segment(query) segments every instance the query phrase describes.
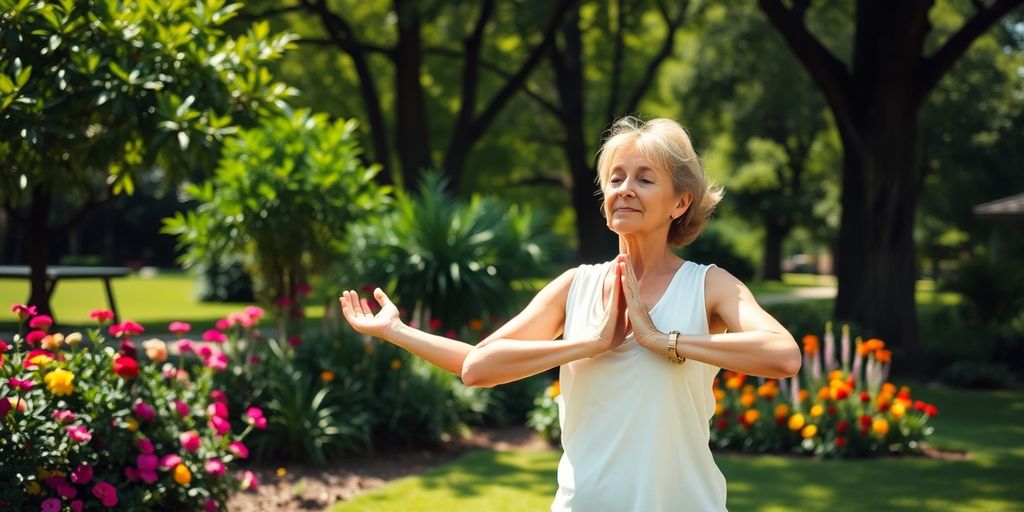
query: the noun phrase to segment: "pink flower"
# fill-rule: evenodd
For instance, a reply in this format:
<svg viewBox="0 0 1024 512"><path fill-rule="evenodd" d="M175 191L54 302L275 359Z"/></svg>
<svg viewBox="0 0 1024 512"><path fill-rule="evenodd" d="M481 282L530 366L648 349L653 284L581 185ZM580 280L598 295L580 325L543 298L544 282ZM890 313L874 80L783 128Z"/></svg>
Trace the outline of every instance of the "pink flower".
<svg viewBox="0 0 1024 512"><path fill-rule="evenodd" d="M214 390L210 392L210 398L217 402L227 403L226 393L222 390Z"/></svg>
<svg viewBox="0 0 1024 512"><path fill-rule="evenodd" d="M195 452L199 449L200 443L200 438L196 431L192 430L183 433L179 435L179 440L182 445L183 449L191 453Z"/></svg>
<svg viewBox="0 0 1024 512"><path fill-rule="evenodd" d="M209 418L209 423L214 429L218 435L224 435L229 432L230 432L231 428L229 421L221 417L217 416L213 416Z"/></svg>
<svg viewBox="0 0 1024 512"><path fill-rule="evenodd" d="M241 459L246 459L249 455L249 450L242 442L238 441L234 441L229 444L229 450L237 457Z"/></svg>
<svg viewBox="0 0 1024 512"><path fill-rule="evenodd" d="M12 388L25 392L30 391L35 384L31 379L20 379L13 377L8 379L9 384Z"/></svg>
<svg viewBox="0 0 1024 512"><path fill-rule="evenodd" d="M8 352L10 346L4 340L0 340L0 354L2 354Z"/></svg>
<svg viewBox="0 0 1024 512"><path fill-rule="evenodd" d="M80 500L75 500L70 503L70 507L73 512L82 512L84 508L84 504L85 503Z"/></svg>
<svg viewBox="0 0 1024 512"><path fill-rule="evenodd" d="M158 478L156 471L151 469L147 470L139 469L137 473L138 477L145 482L151 484L156 482Z"/></svg>
<svg viewBox="0 0 1024 512"><path fill-rule="evenodd" d="M77 489L73 486L69 484L65 482L57 486L56 489L57 493L62 497L67 498L75 498L77 495Z"/></svg>
<svg viewBox="0 0 1024 512"><path fill-rule="evenodd" d="M252 424L256 429L265 429L267 424L266 420L261 409L257 407L249 407L245 413L245 421Z"/></svg>
<svg viewBox="0 0 1024 512"><path fill-rule="evenodd" d="M205 469L208 474L218 477L224 473L226 469L225 465L218 458L213 458L206 461L205 465Z"/></svg>
<svg viewBox="0 0 1024 512"><path fill-rule="evenodd" d="M219 402L215 401L208 406L207 410L207 414L212 417L215 416L223 418L227 418L229 414L228 411L227 404L223 402Z"/></svg>
<svg viewBox="0 0 1024 512"><path fill-rule="evenodd" d="M255 306L248 306L244 308L243 313L249 316L254 323L258 322L264 315L265 313L263 309L259 307Z"/></svg>
<svg viewBox="0 0 1024 512"><path fill-rule="evenodd" d="M5 419L7 415L12 408L13 407L10 401L7 397L0 397L0 420Z"/></svg>
<svg viewBox="0 0 1024 512"><path fill-rule="evenodd" d="M52 415L55 420L60 423L64 423L72 421L78 418L76 414L69 410L55 410Z"/></svg>
<svg viewBox="0 0 1024 512"><path fill-rule="evenodd" d="M187 403L180 400L175 400L174 404L176 411L181 418L187 417L190 413L190 408Z"/></svg>
<svg viewBox="0 0 1024 512"><path fill-rule="evenodd" d="M220 344L227 341L227 337L220 331L215 329L211 329L204 332L202 336L202 340Z"/></svg>
<svg viewBox="0 0 1024 512"><path fill-rule="evenodd" d="M118 338L126 337L140 334L144 332L143 326L133 321L127 320L121 323L111 325L108 330L111 335Z"/></svg>
<svg viewBox="0 0 1024 512"><path fill-rule="evenodd" d="M80 484L86 484L93 478L93 470L89 465L81 464L73 470L70 476L73 483Z"/></svg>
<svg viewBox="0 0 1024 512"><path fill-rule="evenodd" d="M226 355L222 352L217 351L204 361L204 364L215 371L222 371L227 368L229 361Z"/></svg>
<svg viewBox="0 0 1024 512"><path fill-rule="evenodd" d="M257 476L253 472L249 470L245 470L241 475L241 486L243 490L255 490L259 487L259 482Z"/></svg>
<svg viewBox="0 0 1024 512"><path fill-rule="evenodd" d="M185 322L175 321L169 324L168 330L178 336L181 336L187 333L191 330L191 325Z"/></svg>
<svg viewBox="0 0 1024 512"><path fill-rule="evenodd" d="M112 311L108 310L97 309L90 312L89 316L98 322L102 325L114 318L114 314Z"/></svg>
<svg viewBox="0 0 1024 512"><path fill-rule="evenodd" d="M251 354L248 358L248 362L250 365L254 365L258 364L262 362L262 358L259 355L255 354Z"/></svg>
<svg viewBox="0 0 1024 512"><path fill-rule="evenodd" d="M16 305L12 305L12 312L18 315L19 319L23 321L28 318L34 316L38 314L36 306L29 306L18 304L14 304Z"/></svg>
<svg viewBox="0 0 1024 512"><path fill-rule="evenodd" d="M53 319L48 315L39 315L29 320L29 327L35 329L40 329L45 330L49 328L53 323Z"/></svg>
<svg viewBox="0 0 1024 512"><path fill-rule="evenodd" d="M152 421L156 419L156 413L155 409L151 406L141 401L134 403L133 410L136 415L140 420L147 421Z"/></svg>
<svg viewBox="0 0 1024 512"><path fill-rule="evenodd" d="M188 352L194 352L195 348L191 340L183 339L177 343L176 347L180 354L184 354Z"/></svg>
<svg viewBox="0 0 1024 512"><path fill-rule="evenodd" d="M214 323L217 330L225 330L229 328L230 326L227 319L221 319Z"/></svg>
<svg viewBox="0 0 1024 512"><path fill-rule="evenodd" d="M233 312L228 315L227 320L229 327L239 325L247 329L253 327L253 321L250 316L244 313L238 312Z"/></svg>
<svg viewBox="0 0 1024 512"><path fill-rule="evenodd" d="M58 498L50 498L43 501L40 508L41 512L60 512L62 504L61 500Z"/></svg>
<svg viewBox="0 0 1024 512"><path fill-rule="evenodd" d="M125 467L125 475L129 480L134 481L139 479L139 471L134 467Z"/></svg>
<svg viewBox="0 0 1024 512"><path fill-rule="evenodd" d="M47 332L40 330L33 330L28 332L25 338L26 343L32 346L38 345L41 340L47 336Z"/></svg>
<svg viewBox="0 0 1024 512"><path fill-rule="evenodd" d="M45 483L48 487L52 489L56 489L62 485L67 485L67 480L62 476L53 476L45 479Z"/></svg>
<svg viewBox="0 0 1024 512"><path fill-rule="evenodd" d="M92 489L92 494L101 501L102 505L108 507L112 507L118 504L116 489L111 484L101 481L94 485Z"/></svg>
<svg viewBox="0 0 1024 512"><path fill-rule="evenodd" d="M86 442L90 440L92 436L90 431L85 426L79 425L70 425L66 427L69 437L76 442Z"/></svg>
<svg viewBox="0 0 1024 512"><path fill-rule="evenodd" d="M160 461L160 467L164 469L169 469L174 467L182 463L181 457L176 454L167 454L162 457Z"/></svg>
<svg viewBox="0 0 1024 512"><path fill-rule="evenodd" d="M219 509L219 503L215 500L209 497L204 504L204 512L217 512Z"/></svg>
<svg viewBox="0 0 1024 512"><path fill-rule="evenodd" d="M297 336L298 335L294 335L289 337L288 337L287 341L290 346L294 347L298 347L301 343L302 342L301 337Z"/></svg>
<svg viewBox="0 0 1024 512"><path fill-rule="evenodd" d="M140 451L144 454L151 454L155 451L151 440L144 438L137 440L137 445Z"/></svg>

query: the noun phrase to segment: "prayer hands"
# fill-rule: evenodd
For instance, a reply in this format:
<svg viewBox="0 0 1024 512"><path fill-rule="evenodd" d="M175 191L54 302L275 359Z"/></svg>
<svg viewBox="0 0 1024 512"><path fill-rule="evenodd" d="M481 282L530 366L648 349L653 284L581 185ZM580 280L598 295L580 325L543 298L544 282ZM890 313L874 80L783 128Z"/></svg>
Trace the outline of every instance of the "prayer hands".
<svg viewBox="0 0 1024 512"><path fill-rule="evenodd" d="M381 306L381 310L374 315L366 299L360 299L355 291L344 291L339 299L344 317L355 330L361 333L380 338L386 338L390 334L396 332L402 325L397 308L380 288L375 288L374 297Z"/></svg>
<svg viewBox="0 0 1024 512"><path fill-rule="evenodd" d="M659 354L663 353L665 348L661 341L663 335L655 326L648 309L642 301L639 290L639 286L632 267L629 263L628 257L621 257L617 259L618 273L621 277L626 306L626 315L633 332L636 341L640 345Z"/></svg>
<svg viewBox="0 0 1024 512"><path fill-rule="evenodd" d="M625 338L627 326L625 306L625 300L622 294L622 262L626 260L624 255L619 255L615 261L613 270L615 274L609 296L605 300L605 312L602 325L589 341L593 348L591 357L617 347L622 344Z"/></svg>

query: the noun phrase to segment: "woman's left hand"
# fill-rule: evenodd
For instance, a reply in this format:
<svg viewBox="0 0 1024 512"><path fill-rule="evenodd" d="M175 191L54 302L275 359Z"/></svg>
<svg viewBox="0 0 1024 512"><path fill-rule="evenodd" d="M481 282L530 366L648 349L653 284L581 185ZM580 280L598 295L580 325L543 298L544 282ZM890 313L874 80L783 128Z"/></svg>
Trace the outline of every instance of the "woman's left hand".
<svg viewBox="0 0 1024 512"><path fill-rule="evenodd" d="M617 263L623 267L621 270L623 291L626 299L626 312L629 324L632 328L635 340L640 345L659 354L664 352L665 346L659 341L664 335L655 326L648 309L642 301L639 290L639 286L631 265L627 257L626 261Z"/></svg>

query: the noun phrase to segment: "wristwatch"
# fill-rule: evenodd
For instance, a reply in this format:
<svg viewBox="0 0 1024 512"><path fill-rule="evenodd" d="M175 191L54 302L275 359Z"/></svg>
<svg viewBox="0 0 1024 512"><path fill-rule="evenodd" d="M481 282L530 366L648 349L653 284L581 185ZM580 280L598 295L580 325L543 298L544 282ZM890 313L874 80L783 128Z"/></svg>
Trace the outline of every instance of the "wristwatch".
<svg viewBox="0 0 1024 512"><path fill-rule="evenodd" d="M681 364L685 361L685 358L680 357L676 350L677 346L677 339L681 332L672 329L669 334L667 349L667 357L672 363Z"/></svg>

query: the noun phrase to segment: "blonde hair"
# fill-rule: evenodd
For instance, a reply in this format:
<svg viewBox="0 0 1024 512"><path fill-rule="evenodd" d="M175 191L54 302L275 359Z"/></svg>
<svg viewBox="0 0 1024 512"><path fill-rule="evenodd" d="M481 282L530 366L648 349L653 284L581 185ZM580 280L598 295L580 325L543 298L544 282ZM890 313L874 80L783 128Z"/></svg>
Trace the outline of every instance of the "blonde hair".
<svg viewBox="0 0 1024 512"><path fill-rule="evenodd" d="M609 134L598 153L597 178L602 191L607 181L615 152L625 147L632 147L647 159L670 174L674 191L679 194L689 191L693 194L692 202L682 216L673 221L668 234L668 243L677 247L688 245L700 234L723 195L723 189L708 180L687 132L679 123L669 119L653 119L645 122L632 116L626 116L615 121L610 129Z"/></svg>

